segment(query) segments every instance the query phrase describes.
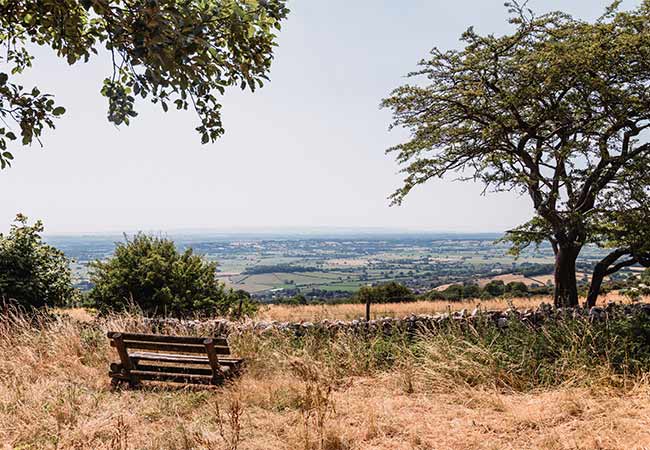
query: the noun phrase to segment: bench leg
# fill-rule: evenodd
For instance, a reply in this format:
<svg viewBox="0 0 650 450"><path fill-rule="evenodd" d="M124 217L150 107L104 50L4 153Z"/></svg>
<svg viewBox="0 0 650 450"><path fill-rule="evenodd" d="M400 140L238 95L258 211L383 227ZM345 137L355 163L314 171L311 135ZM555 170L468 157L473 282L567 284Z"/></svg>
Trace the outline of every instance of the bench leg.
<svg viewBox="0 0 650 450"><path fill-rule="evenodd" d="M115 335L114 334L113 339L115 343L115 347L117 351L120 358L121 365L121 372L125 374L128 378L128 384L129 388L136 388L140 386L140 380L132 375L131 374L131 370L135 369L135 365L129 356L121 334L119 333Z"/></svg>
<svg viewBox="0 0 650 450"><path fill-rule="evenodd" d="M205 347L207 356L212 370L212 384L215 385L221 384L225 378L223 371L221 369L215 349L213 340L210 337L203 342Z"/></svg>

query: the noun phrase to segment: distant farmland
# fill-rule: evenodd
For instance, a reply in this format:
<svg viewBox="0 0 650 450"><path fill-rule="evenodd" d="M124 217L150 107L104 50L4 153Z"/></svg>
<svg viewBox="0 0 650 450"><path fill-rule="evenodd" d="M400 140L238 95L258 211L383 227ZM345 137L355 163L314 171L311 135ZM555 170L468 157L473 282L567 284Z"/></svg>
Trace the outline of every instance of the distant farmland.
<svg viewBox="0 0 650 450"><path fill-rule="evenodd" d="M319 291L332 296L344 296L364 285L396 280L417 292L425 292L454 283L476 280L482 285L492 279L542 284L549 281L550 272L543 269L553 262L553 249L545 245L528 250L517 259L507 254L508 245L496 242L500 235L426 234L306 236L212 236L207 234L170 236L181 249L192 247L194 251L219 264L219 279L231 287L247 291L261 298ZM91 260L110 258L116 242L124 239L118 236L65 236L46 239L76 261L73 269L82 290L88 287L88 264ZM600 253L594 248L585 248L578 264L581 271L589 273ZM521 277L520 272L539 274L527 278ZM621 276L631 273L623 271Z"/></svg>

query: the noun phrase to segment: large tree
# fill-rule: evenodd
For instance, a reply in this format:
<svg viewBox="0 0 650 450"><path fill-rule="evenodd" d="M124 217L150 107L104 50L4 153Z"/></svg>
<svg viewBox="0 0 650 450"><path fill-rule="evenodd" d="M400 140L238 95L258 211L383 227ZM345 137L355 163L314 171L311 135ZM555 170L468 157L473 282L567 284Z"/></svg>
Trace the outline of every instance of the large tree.
<svg viewBox="0 0 650 450"><path fill-rule="evenodd" d="M47 46L70 64L88 61L92 58L108 58L113 68L104 81L101 92L108 100L108 120L116 124L127 124L136 115L135 106L136 98L149 99L167 111L170 104L179 109L193 108L201 121L197 128L203 143L213 141L223 133L219 95L228 87L234 85L254 90L266 81L272 58L276 37L274 33L288 12L283 0L0 0L0 120L0 168L6 168L14 157L11 142L21 139L23 146L38 142L45 127L53 128L56 117L64 114L65 108L56 105L52 95L43 92L37 87L25 88L14 78L32 65L31 49L36 45Z"/></svg>
<svg viewBox="0 0 650 450"><path fill-rule="evenodd" d="M396 153L406 175L404 185L392 197L397 204L417 185L456 172L460 180L474 180L484 183L486 190L512 191L529 196L536 212L536 218L509 234L518 248L541 239L550 241L555 253L555 304L559 306L577 306L576 260L583 246L591 241L590 216L603 207L604 195L627 177L641 176L647 166L650 143L641 141L642 133L650 124L650 1L646 0L632 12L619 11L617 1L594 23L583 22L559 11L538 16L515 2L508 4L515 32L502 36L480 35L471 28L463 34L464 48L446 51L433 49L431 57L421 62L419 71L409 74L420 82L397 88L382 104L393 111L393 127L403 127L410 131L410 139L388 150Z"/></svg>

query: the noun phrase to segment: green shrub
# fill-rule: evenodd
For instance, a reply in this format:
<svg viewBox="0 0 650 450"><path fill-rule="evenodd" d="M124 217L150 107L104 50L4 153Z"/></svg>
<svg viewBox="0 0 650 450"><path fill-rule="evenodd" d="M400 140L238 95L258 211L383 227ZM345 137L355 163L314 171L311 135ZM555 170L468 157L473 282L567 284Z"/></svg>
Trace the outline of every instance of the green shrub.
<svg viewBox="0 0 650 450"><path fill-rule="evenodd" d="M501 280L492 280L483 287L483 291L492 297L498 297L503 296L506 290L505 283Z"/></svg>
<svg viewBox="0 0 650 450"><path fill-rule="evenodd" d="M255 309L249 295L239 291L235 292L226 289L224 285L216 280L216 263L207 261L189 249L180 254L172 240L154 237L139 233L131 240L117 244L114 255L106 261L96 261L91 263L90 280L94 286L89 293L90 300L100 311L123 310L135 303L145 314L154 315L186 316L191 315L239 315L240 305L242 314L251 314Z"/></svg>
<svg viewBox="0 0 650 450"><path fill-rule="evenodd" d="M482 291L479 285L473 283L463 284L463 288L462 295L463 293L463 298L479 298L481 294Z"/></svg>
<svg viewBox="0 0 650 450"><path fill-rule="evenodd" d="M73 286L69 261L61 251L42 242L40 234L43 230L43 225L41 221L36 221L33 226L28 226L28 218L20 213L16 218L16 224L12 225L8 235L0 234L0 296L7 300L13 300L24 307L58 306L76 299L77 293Z"/></svg>
<svg viewBox="0 0 650 450"><path fill-rule="evenodd" d="M464 299L464 294L463 296L464 290L463 285L457 284L452 284L442 291L443 299L453 301L458 301Z"/></svg>
<svg viewBox="0 0 650 450"><path fill-rule="evenodd" d="M525 283L521 282L511 282L506 285L505 289L505 293L510 296L515 297L523 297L528 295L529 291L528 287Z"/></svg>

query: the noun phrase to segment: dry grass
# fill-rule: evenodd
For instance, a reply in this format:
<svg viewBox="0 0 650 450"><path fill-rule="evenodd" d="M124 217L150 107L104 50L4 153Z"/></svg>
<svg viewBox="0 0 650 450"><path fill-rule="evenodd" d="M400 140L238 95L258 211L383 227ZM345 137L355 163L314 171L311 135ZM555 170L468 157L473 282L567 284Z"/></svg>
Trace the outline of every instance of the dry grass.
<svg viewBox="0 0 650 450"><path fill-rule="evenodd" d="M115 358L103 334L109 329L146 331L130 317L114 317L87 324L67 317L51 322L28 323L26 319L0 322L0 443L7 449L304 449L308 450L405 449L639 449L650 446L650 383L639 378L618 389L594 379L591 387L563 386L518 394L495 388L490 382L480 381L471 385L453 374L454 360L441 365L414 366L407 357L387 371L352 366L364 356L355 354L354 343L343 340L330 344L339 355L350 354L343 362L340 357L330 366L307 346L293 355L271 338L234 338L234 348L249 359L249 368L236 383L220 388L188 388L150 385L142 390L111 391L106 373L109 360ZM425 348L433 362L443 349L431 344ZM484 370L466 365L455 367L468 372Z"/></svg>
<svg viewBox="0 0 650 450"><path fill-rule="evenodd" d="M552 299L548 297L534 297L532 298L513 298L509 299L499 298L488 300L473 300L458 302L452 302L439 300L433 301L424 301L401 303L373 304L371 310L371 318L386 317L403 317L412 314L432 314L465 309L471 311L477 307L487 310L504 310L513 305L519 309L534 308L543 302L552 304ZM315 305L294 306L274 304L262 307L255 319L296 322L301 321L319 321L324 319L333 320L348 320L357 319L365 316L365 305L361 304ZM627 298L617 294L608 294L599 298L599 304L603 305L610 301L623 302L630 302Z"/></svg>

